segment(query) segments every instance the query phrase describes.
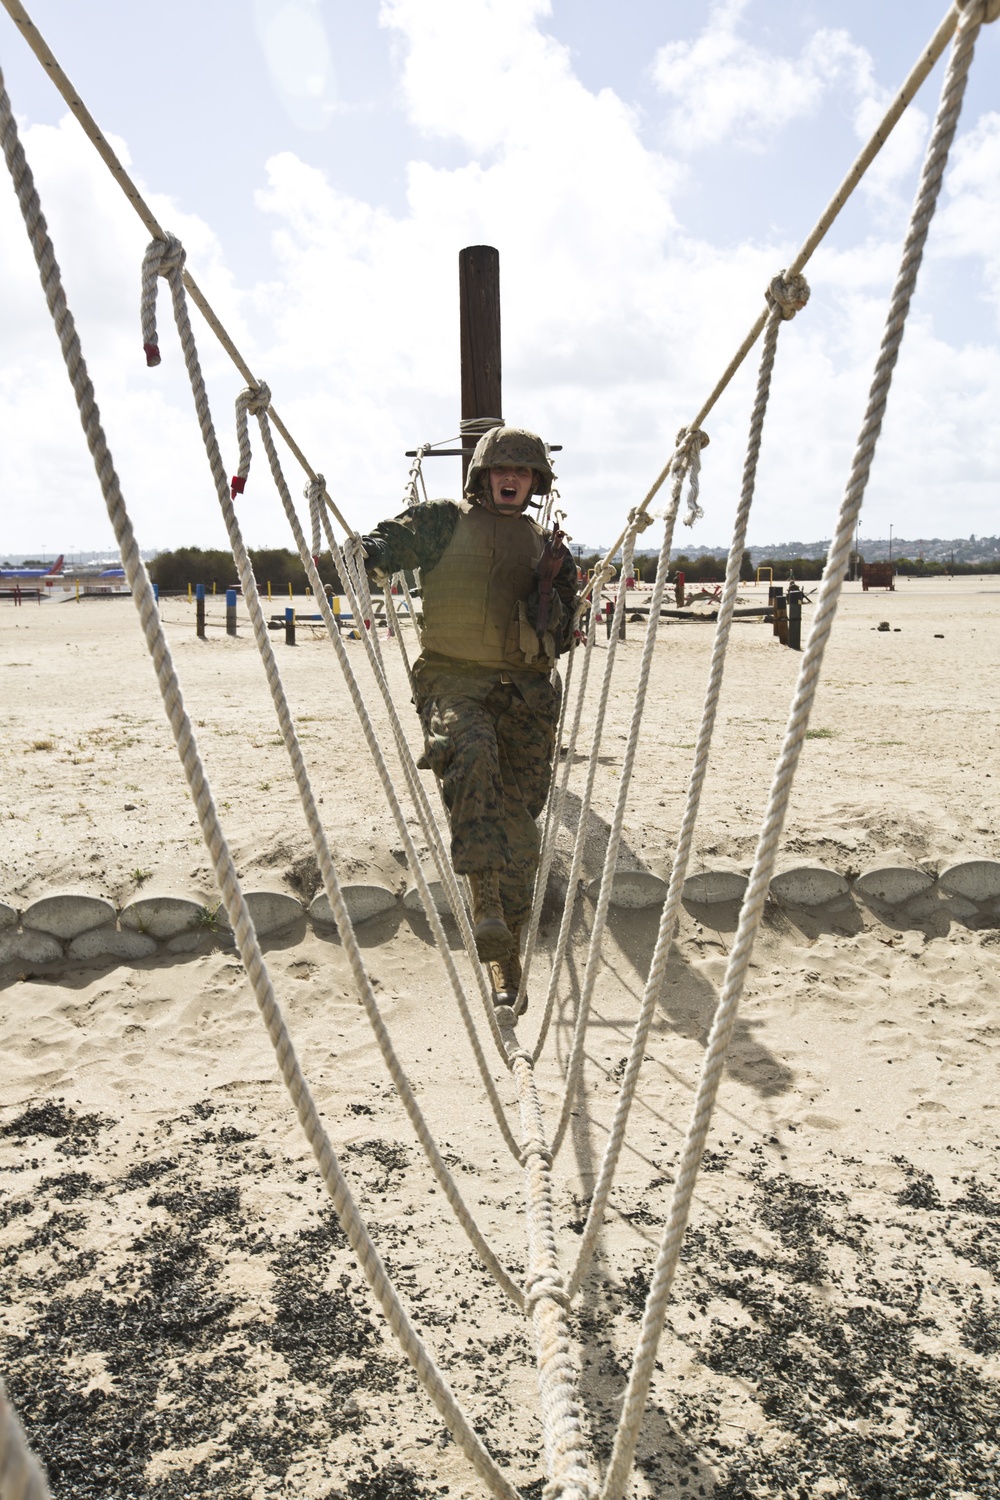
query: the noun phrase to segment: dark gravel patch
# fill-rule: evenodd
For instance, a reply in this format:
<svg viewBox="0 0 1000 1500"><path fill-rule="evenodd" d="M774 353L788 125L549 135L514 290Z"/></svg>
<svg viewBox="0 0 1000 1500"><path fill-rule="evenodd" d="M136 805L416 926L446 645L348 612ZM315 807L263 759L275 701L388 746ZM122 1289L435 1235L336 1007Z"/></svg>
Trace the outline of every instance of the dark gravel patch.
<svg viewBox="0 0 1000 1500"><path fill-rule="evenodd" d="M307 1455L324 1500L420 1500L450 1491L433 1477L441 1423L425 1406L416 1440L429 1457L421 1469L392 1456L393 1414L418 1410L413 1376L379 1323L339 1226L306 1164L284 1161L269 1133L261 1139L240 1112L205 1101L164 1122L121 1163L102 1147L111 1122L42 1103L4 1128L16 1143L32 1139L30 1177L22 1153L11 1166L11 1196L0 1199L5 1290L27 1316L16 1332L0 1330L0 1369L61 1500L229 1500L298 1485L294 1469ZM688 1234L669 1324L699 1373L686 1381L664 1353L666 1385L651 1405L636 1463L635 1496L691 1495L710 1500L942 1500L953 1495L996 1500L999 1316L996 1279L1000 1247L1000 1191L983 1177L938 1179L897 1157L895 1183L876 1192L863 1162L828 1154L828 1166L798 1175L769 1148L713 1153L709 1169L725 1176L727 1209ZM502 1461L509 1436L508 1372L531 1364L529 1330L469 1338L487 1281L454 1262L455 1276L431 1278L398 1196L415 1151L375 1137L345 1151L390 1266L421 1326L431 1328L441 1364L465 1380L487 1415L483 1435ZM595 1283L577 1316L586 1351L584 1385L595 1455L607 1459L649 1280L648 1261ZM671 1179L661 1176L627 1210L635 1223L661 1222ZM535 1450L523 1448L523 1428L515 1446L526 1497L543 1495ZM251 1208L264 1181L272 1202L297 1201L295 1220ZM60 1171L67 1141L95 1154Z"/></svg>

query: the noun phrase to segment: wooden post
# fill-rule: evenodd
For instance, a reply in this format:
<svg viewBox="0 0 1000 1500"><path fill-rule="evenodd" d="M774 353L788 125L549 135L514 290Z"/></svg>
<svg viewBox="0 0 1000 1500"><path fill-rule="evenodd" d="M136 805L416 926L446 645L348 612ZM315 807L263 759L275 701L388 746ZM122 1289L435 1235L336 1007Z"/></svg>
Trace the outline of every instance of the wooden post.
<svg viewBox="0 0 1000 1500"><path fill-rule="evenodd" d="M790 587L788 591L788 626L787 643L790 648L797 651L801 649L802 592Z"/></svg>
<svg viewBox="0 0 1000 1500"><path fill-rule="evenodd" d="M226 629L228 635L235 637L237 633L236 606L237 600L236 589L226 589Z"/></svg>
<svg viewBox="0 0 1000 1500"><path fill-rule="evenodd" d="M292 607L286 607L285 612L285 641L286 645L294 646L296 643L296 629L295 612Z"/></svg>
<svg viewBox="0 0 1000 1500"><path fill-rule="evenodd" d="M204 639L206 635L205 616L205 588L204 584L197 584L196 589L196 634L198 638Z"/></svg>
<svg viewBox="0 0 1000 1500"><path fill-rule="evenodd" d="M500 288L499 283L499 252L491 246L471 246L461 250L459 257L461 383L461 415L463 420L492 417L502 421ZM461 445L470 450L462 456L463 490L475 437L471 434Z"/></svg>

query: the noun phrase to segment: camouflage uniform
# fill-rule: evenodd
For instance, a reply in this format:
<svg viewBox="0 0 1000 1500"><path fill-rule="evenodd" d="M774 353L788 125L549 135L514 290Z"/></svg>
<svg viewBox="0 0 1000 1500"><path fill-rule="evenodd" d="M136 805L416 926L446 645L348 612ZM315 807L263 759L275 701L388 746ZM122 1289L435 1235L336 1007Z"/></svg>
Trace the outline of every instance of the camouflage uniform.
<svg viewBox="0 0 1000 1500"><path fill-rule="evenodd" d="M498 870L503 909L509 926L521 926L529 915L539 849L538 817L548 795L561 697L558 679L545 656L532 666L485 666L424 650L414 665L415 700L425 735L424 763L440 778L451 821L453 866L460 875ZM397 518L383 522L364 541L371 566L385 573L420 568L422 581L441 560L454 535L462 511L453 501L435 501L413 508ZM570 633L576 589L576 567L567 551L553 585L550 627L560 648Z"/></svg>

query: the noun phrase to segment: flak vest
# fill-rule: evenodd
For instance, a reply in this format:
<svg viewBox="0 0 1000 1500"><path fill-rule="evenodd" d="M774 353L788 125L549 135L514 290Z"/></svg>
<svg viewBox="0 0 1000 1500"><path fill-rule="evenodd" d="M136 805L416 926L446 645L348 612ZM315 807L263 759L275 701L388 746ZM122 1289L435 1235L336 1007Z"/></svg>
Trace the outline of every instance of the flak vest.
<svg viewBox="0 0 1000 1500"><path fill-rule="evenodd" d="M540 636L528 621L524 602L536 586L535 570L546 542L542 529L525 515L515 519L495 516L480 506L466 501L459 506L459 515L453 536L436 566L422 575L422 650L484 667L510 667L550 672L556 658L551 634Z"/></svg>

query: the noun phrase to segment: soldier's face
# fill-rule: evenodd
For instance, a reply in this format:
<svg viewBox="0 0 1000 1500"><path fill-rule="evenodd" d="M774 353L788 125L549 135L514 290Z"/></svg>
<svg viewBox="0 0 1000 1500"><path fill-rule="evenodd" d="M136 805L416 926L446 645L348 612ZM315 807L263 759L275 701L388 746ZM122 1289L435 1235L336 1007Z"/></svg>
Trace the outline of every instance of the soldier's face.
<svg viewBox="0 0 1000 1500"><path fill-rule="evenodd" d="M518 516L532 493L534 472L529 466L506 466L491 467L489 473L492 499L495 508L502 516Z"/></svg>

